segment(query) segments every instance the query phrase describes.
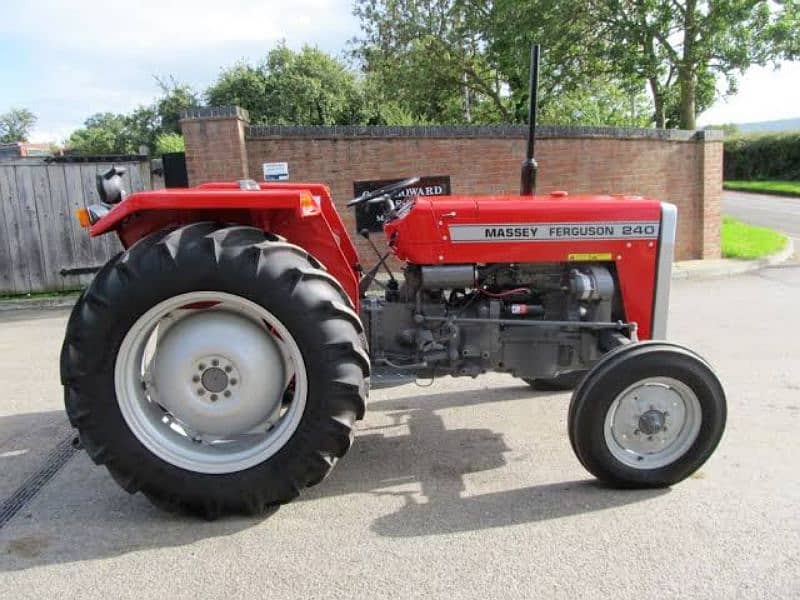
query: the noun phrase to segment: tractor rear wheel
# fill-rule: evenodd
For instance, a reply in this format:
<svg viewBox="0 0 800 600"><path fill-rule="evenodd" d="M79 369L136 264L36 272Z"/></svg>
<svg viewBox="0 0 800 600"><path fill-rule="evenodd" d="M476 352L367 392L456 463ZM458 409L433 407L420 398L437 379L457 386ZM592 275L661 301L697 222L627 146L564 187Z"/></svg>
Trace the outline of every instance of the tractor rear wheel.
<svg viewBox="0 0 800 600"><path fill-rule="evenodd" d="M211 518L226 512L260 514L271 506L292 500L303 488L320 482L352 444L354 421L364 415L370 365L362 344L363 328L341 286L305 251L255 228L198 223L146 237L105 265L75 306L69 321L60 363L67 413L93 461L106 466L115 480L129 493L141 491L161 508L187 511Z"/></svg>
<svg viewBox="0 0 800 600"><path fill-rule="evenodd" d="M613 486L645 488L669 486L684 479L696 471L711 455L721 438L726 420L726 401L722 386L708 363L693 352L678 345L662 342L644 342L624 346L603 357L585 377L573 394L568 417L569 438L578 459L597 478Z"/></svg>

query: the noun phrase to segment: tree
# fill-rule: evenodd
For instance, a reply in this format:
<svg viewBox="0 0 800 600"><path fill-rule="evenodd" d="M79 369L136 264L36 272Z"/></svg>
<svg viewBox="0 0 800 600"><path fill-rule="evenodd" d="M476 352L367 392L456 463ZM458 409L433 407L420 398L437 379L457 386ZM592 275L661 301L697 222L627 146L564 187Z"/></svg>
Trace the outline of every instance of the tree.
<svg viewBox="0 0 800 600"><path fill-rule="evenodd" d="M165 144L159 142L163 136L171 134L180 137L179 113L183 110L198 106L199 102L197 96L189 86L177 82L171 77L166 80L156 78L162 93L151 105L138 107L128 114L99 113L88 118L83 127L72 133L67 142L67 147L70 152L82 154L138 154L140 147L145 146L159 157ZM174 148L176 140L172 139L169 146Z"/></svg>
<svg viewBox="0 0 800 600"><path fill-rule="evenodd" d="M182 135L171 132L169 133L163 133L158 136L155 143L155 155L158 156L168 153L185 152L185 141Z"/></svg>
<svg viewBox="0 0 800 600"><path fill-rule="evenodd" d="M598 47L587 46L586 39L591 36L591 24L585 3L577 0L357 0L355 14L361 19L363 34L356 42L355 54L369 80L380 81L384 97L398 102L423 121L439 123L462 122L484 123L523 122L527 119L530 44L537 41L545 48L545 66L540 75L539 98L543 124L590 124L639 125L648 123L643 84L631 77L621 77L608 66L608 60Z"/></svg>
<svg viewBox="0 0 800 600"><path fill-rule="evenodd" d="M540 119L543 124L574 125L589 125L619 127L627 126L648 127L652 121L652 116L649 99L642 89L627 89L611 81L597 79L591 87L576 89L565 92L546 104L540 112Z"/></svg>
<svg viewBox="0 0 800 600"><path fill-rule="evenodd" d="M81 154L93 155L100 154L121 154L132 153L137 150L131 146L131 141L127 127L128 123L124 115L109 113L97 113L86 120L83 127L73 132L68 139L66 145L68 151Z"/></svg>
<svg viewBox="0 0 800 600"><path fill-rule="evenodd" d="M270 51L261 63L254 65L242 62L222 71L216 82L204 93L210 105L238 105L248 110L254 123L271 124L323 125L362 123L366 117L364 112L365 98L356 76L340 62L315 48L304 46L300 52L294 52L283 43Z"/></svg>
<svg viewBox="0 0 800 600"><path fill-rule="evenodd" d="M180 113L187 109L199 107L201 103L198 95L189 85L178 82L171 76L166 79L155 78L162 93L156 100L153 106L157 120L157 128L159 133L168 133L181 134Z"/></svg>
<svg viewBox="0 0 800 600"><path fill-rule="evenodd" d="M596 35L606 41L615 62L619 67L646 79L654 100L656 126L675 125L688 130L696 128L696 115L712 103L716 96L717 80L727 81L729 93L736 90L736 76L752 65L776 64L782 59L796 57L798 41L798 10L796 2L773 3L766 0L592 0L590 13L596 21Z"/></svg>
<svg viewBox="0 0 800 600"><path fill-rule="evenodd" d="M482 122L513 121L511 106L503 92L503 82L484 51L486 43L482 20L481 3L462 0L358 0L353 11L360 18L363 34L356 42L354 53L368 79L374 81L374 87L384 98L394 100L424 122L453 123L474 122L479 114Z"/></svg>
<svg viewBox="0 0 800 600"><path fill-rule="evenodd" d="M29 109L18 107L9 109L6 113L0 114L0 143L26 142L37 120L37 118Z"/></svg>
<svg viewBox="0 0 800 600"><path fill-rule="evenodd" d="M582 101L581 114L603 113L603 107L613 107L620 90L639 95L646 85L652 99L652 120L659 127L696 127L695 117L716 100L718 83L726 81L728 94L736 90L737 76L750 66L768 64L800 56L800 4L795 0L776 2L762 0L356 0L355 14L361 19L364 36L356 42L356 53L368 75L378 75L393 86L390 93L396 93L413 112L433 121L453 120L453 105L462 99L462 121L474 120L473 102L490 101L496 110L483 113L487 120L523 121L526 115L528 54L530 43L537 42L544 46L546 65L540 80L540 103L543 113L559 120L573 110L559 110L558 106ZM607 117L623 121L626 113L615 111ZM418 112L428 106L428 114Z"/></svg>

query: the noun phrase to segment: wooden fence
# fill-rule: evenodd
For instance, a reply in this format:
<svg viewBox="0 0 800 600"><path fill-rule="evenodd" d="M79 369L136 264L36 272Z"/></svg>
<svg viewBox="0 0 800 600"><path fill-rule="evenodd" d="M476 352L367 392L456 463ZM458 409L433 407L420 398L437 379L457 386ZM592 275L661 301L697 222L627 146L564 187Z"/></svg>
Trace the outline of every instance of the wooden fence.
<svg viewBox="0 0 800 600"><path fill-rule="evenodd" d="M114 234L91 239L87 231L79 226L73 213L77 209L99 201L96 190L96 173L110 167L112 163L47 163L43 161L22 160L17 162L0 163L0 294L14 294L75 289L85 286L92 278L91 274L64 274L63 271L101 266L122 248ZM116 162L113 164L126 168L124 189L130 193L152 188L149 162Z"/></svg>

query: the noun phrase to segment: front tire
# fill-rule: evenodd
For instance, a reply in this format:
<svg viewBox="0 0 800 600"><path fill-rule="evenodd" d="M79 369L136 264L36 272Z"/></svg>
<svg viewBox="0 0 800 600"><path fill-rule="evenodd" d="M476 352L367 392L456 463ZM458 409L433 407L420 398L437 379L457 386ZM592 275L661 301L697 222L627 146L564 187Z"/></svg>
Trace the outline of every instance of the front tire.
<svg viewBox="0 0 800 600"><path fill-rule="evenodd" d="M211 518L226 512L259 514L271 506L292 500L303 488L320 482L353 443L353 422L364 414L370 364L361 342L363 328L340 285L305 251L254 228L197 223L142 239L103 268L72 310L62 351L61 368L67 414L94 462L105 465L115 480L128 492L141 491L161 508L184 510Z"/></svg>
<svg viewBox="0 0 800 600"><path fill-rule="evenodd" d="M574 392L569 409L568 424L569 437L576 455L582 464L600 480L616 487L656 488L672 485L694 473L712 454L723 434L726 418L726 401L722 386L708 363L693 352L677 345L661 342L642 342L628 345L611 352L598 362Z"/></svg>

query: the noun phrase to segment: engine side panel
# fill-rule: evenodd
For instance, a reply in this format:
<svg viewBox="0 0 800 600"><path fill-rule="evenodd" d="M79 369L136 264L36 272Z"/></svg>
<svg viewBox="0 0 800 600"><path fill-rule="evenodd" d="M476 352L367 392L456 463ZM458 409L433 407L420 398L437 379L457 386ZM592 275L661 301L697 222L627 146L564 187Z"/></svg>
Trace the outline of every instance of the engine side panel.
<svg viewBox="0 0 800 600"><path fill-rule="evenodd" d="M511 197L505 196L419 198L399 219L387 224L385 229L399 259L419 264L553 263L595 261L615 263L626 319L639 323L639 339L649 339L652 334L653 307L661 213L661 204L655 200L633 197L592 196L564 197Z"/></svg>

